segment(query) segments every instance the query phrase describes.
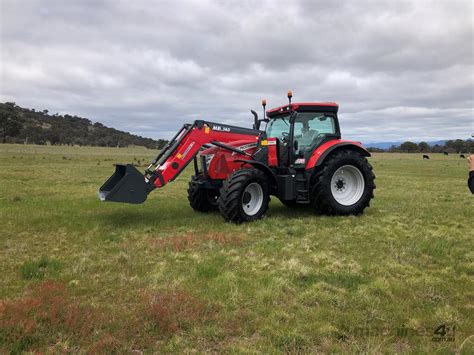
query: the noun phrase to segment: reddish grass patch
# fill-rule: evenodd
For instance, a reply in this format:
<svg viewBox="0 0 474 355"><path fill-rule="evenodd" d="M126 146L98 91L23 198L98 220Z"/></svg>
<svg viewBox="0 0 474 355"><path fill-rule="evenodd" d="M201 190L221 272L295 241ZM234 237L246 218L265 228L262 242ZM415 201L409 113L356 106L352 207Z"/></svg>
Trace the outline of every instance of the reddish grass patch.
<svg viewBox="0 0 474 355"><path fill-rule="evenodd" d="M91 334L94 315L91 309L84 307L70 296L63 283L48 281L37 285L26 292L24 296L13 300L0 301L0 342L12 352L21 352L36 347L54 343L55 338L59 334L70 334L76 340L83 339Z"/></svg>
<svg viewBox="0 0 474 355"><path fill-rule="evenodd" d="M121 346L121 342L117 339L109 334L105 334L107 335L102 336L99 340L92 345L88 352L88 354L105 354L118 353L120 350Z"/></svg>
<svg viewBox="0 0 474 355"><path fill-rule="evenodd" d="M156 348L160 339L164 341L177 332L184 331L211 319L213 309L205 302L201 301L184 290L175 290L156 292L145 291L144 297L138 297L137 302L120 311L101 308L97 309L82 304L72 296L63 283L48 281L36 285L25 291L24 295L15 299L0 301L0 353L19 353L27 351L40 352L66 352L81 349L93 354L114 353L129 349L151 350ZM67 347L61 351L62 345Z"/></svg>
<svg viewBox="0 0 474 355"><path fill-rule="evenodd" d="M227 335L233 337L238 337L243 335L250 336L257 331L255 321L255 317L249 310L245 309L240 309L234 313L233 317L224 322L223 327Z"/></svg>
<svg viewBox="0 0 474 355"><path fill-rule="evenodd" d="M219 233L211 233L203 235L195 234L184 235L158 239L153 242L154 245L162 249L170 249L176 251L182 251L193 248L208 242L212 242L221 245L240 245L243 241L243 237L239 235L234 236L230 236Z"/></svg>
<svg viewBox="0 0 474 355"><path fill-rule="evenodd" d="M145 317L149 322L152 328L159 331L163 335L167 336L182 330L188 329L194 324L209 319L208 304L201 301L182 289L178 291L167 291L155 293L147 296L147 305L144 310Z"/></svg>

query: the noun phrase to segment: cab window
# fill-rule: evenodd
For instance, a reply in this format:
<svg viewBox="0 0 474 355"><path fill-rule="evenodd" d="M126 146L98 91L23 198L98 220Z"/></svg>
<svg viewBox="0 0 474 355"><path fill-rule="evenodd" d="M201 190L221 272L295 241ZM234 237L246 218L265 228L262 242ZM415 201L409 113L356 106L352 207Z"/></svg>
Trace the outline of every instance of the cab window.
<svg viewBox="0 0 474 355"><path fill-rule="evenodd" d="M288 136L290 128L289 117L290 116L286 116L284 117L278 118L270 120L270 121L267 125L266 129L267 137L270 138L277 138L281 140L286 137Z"/></svg>
<svg viewBox="0 0 474 355"><path fill-rule="evenodd" d="M303 152L307 148L312 146L318 139L322 139L325 135L336 133L336 129L334 119L332 116L326 115L323 113L298 113L295 121L294 140L298 142L298 148L299 152Z"/></svg>

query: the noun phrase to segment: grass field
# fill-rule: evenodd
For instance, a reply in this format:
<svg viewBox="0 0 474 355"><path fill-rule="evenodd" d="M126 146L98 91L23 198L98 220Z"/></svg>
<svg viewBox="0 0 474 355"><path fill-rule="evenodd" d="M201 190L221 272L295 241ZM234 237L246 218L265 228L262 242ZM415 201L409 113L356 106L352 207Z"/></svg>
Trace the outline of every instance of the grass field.
<svg viewBox="0 0 474 355"><path fill-rule="evenodd" d="M218 213L202 214L192 211L187 202L186 191L191 169L160 191L154 191L144 205L101 203L95 194L98 188L113 171L114 162L147 163L156 152L139 148L129 149L0 145L0 263L1 267L0 308L0 352L34 350L53 352L129 352L135 350L173 352L193 351L246 352L450 352L473 353L474 338L473 293L474 198L466 188L467 163L456 156L431 155L431 160L424 162L419 154L377 154L369 159L377 176L376 196L371 206L362 217L328 217L315 215L309 210L289 209L273 197L267 218L251 224L233 225L225 224Z"/></svg>

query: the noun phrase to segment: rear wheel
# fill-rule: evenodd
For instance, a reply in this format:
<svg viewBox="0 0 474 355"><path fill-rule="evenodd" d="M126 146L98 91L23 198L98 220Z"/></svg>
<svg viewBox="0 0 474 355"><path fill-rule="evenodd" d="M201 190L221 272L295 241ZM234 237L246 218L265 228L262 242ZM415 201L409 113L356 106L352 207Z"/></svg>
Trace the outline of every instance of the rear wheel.
<svg viewBox="0 0 474 355"><path fill-rule="evenodd" d="M319 171L315 173L312 179L311 194L311 202L316 211L323 214L338 215L361 214L370 205L370 201L373 197L374 183L375 176L372 171L372 168L365 157L354 151L341 151L328 158Z"/></svg>
<svg viewBox="0 0 474 355"><path fill-rule="evenodd" d="M243 169L235 172L225 180L220 191L220 195L218 199L218 207L225 220L235 223L239 223L253 221L262 218L267 210L270 199L268 189L267 179L264 173L256 169Z"/></svg>
<svg viewBox="0 0 474 355"><path fill-rule="evenodd" d="M213 210L217 210L217 200L219 195L219 191L217 188L211 189L205 187L203 183L204 179L201 175L194 175L189 183L188 188L188 199L191 207L195 210L201 212L208 212Z"/></svg>

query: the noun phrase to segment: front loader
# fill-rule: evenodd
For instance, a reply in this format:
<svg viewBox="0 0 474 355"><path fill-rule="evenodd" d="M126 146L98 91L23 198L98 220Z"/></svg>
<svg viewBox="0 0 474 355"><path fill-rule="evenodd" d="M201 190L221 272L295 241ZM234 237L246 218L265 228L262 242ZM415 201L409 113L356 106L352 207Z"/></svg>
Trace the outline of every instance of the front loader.
<svg viewBox="0 0 474 355"><path fill-rule="evenodd" d="M319 213L335 215L361 214L373 198L374 182L375 177L366 158L371 155L360 143L341 139L338 117L338 105L334 103L291 103L292 93L288 92L289 104L265 112L266 101L262 101L265 117L260 120L253 110L254 120L253 129L199 120L191 124L185 124L161 151L142 174L132 165L117 165L114 173L99 190L99 196L102 201L133 203L143 203L150 192L174 180L190 163L194 161L194 174L189 182L188 199L193 210L204 212L219 210L225 220L236 223L252 221L263 217L267 211L271 195L277 197L286 207L305 205ZM262 123L266 124L265 130L259 129Z"/></svg>

